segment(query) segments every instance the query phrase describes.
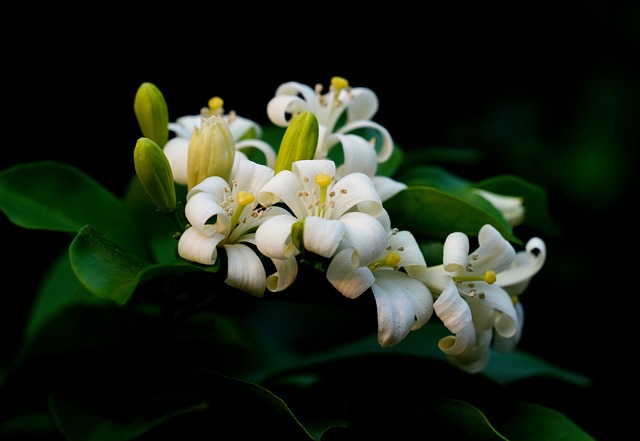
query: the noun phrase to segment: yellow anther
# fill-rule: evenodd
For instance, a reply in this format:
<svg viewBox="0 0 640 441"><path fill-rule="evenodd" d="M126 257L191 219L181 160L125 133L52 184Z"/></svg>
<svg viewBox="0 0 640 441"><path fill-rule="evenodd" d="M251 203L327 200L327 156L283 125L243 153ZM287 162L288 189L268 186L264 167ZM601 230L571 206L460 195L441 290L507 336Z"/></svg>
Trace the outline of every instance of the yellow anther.
<svg viewBox="0 0 640 441"><path fill-rule="evenodd" d="M345 79L341 77L335 76L331 78L331 85L337 95L342 89L349 87L349 82Z"/></svg>
<svg viewBox="0 0 640 441"><path fill-rule="evenodd" d="M332 177L326 174L320 173L316 175L315 180L317 184L321 187L327 187L331 184L332 180Z"/></svg>
<svg viewBox="0 0 640 441"><path fill-rule="evenodd" d="M514 306L519 302L519 299L517 295L511 295L511 300Z"/></svg>
<svg viewBox="0 0 640 441"><path fill-rule="evenodd" d="M212 114L216 114L218 110L222 109L224 102L221 98L216 96L217 97L212 97L208 102L208 106Z"/></svg>
<svg viewBox="0 0 640 441"><path fill-rule="evenodd" d="M397 252L393 251L389 253L388 253L385 259L385 264L390 267L392 267L392 268L397 266L401 260L400 256Z"/></svg>
<svg viewBox="0 0 640 441"><path fill-rule="evenodd" d="M491 270L487 270L484 274L484 281L490 284L496 283L495 282L497 278L495 271Z"/></svg>
<svg viewBox="0 0 640 441"><path fill-rule="evenodd" d="M238 205L241 206L246 206L252 203L255 199L254 195L251 193L244 191L239 191L237 195Z"/></svg>

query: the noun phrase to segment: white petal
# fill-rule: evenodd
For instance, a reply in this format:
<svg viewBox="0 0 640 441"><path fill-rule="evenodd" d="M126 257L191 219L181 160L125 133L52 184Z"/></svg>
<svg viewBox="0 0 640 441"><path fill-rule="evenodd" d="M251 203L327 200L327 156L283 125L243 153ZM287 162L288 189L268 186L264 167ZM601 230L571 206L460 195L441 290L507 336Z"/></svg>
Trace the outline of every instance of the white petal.
<svg viewBox="0 0 640 441"><path fill-rule="evenodd" d="M191 227L184 231L180 237L178 245L178 253L183 258L195 262L207 265L213 265L217 258L217 245L224 239L224 235L218 234L211 236L205 236L199 232L196 228Z"/></svg>
<svg viewBox="0 0 640 441"><path fill-rule="evenodd" d="M232 134L235 141L239 141L244 136L253 128L254 133L252 138L260 138L262 135L262 129L260 125L253 121L249 119L236 115L232 118L229 118L227 114L226 122L227 121Z"/></svg>
<svg viewBox="0 0 640 441"><path fill-rule="evenodd" d="M329 264L326 274L328 280L340 293L349 298L356 298L366 291L374 282L375 278L373 274L369 268L357 266L357 258L354 263L354 257L355 251L351 248L347 248L337 253Z"/></svg>
<svg viewBox="0 0 640 441"><path fill-rule="evenodd" d="M416 329L426 323L431 314L432 299L430 293L423 284L404 273L392 270L375 271L376 280L371 288L374 295L377 307L378 327L378 342L383 347L391 347L400 342L412 329Z"/></svg>
<svg viewBox="0 0 640 441"><path fill-rule="evenodd" d="M467 262L469 250L469 239L464 233L458 232L450 233L445 240L443 251L443 263L445 271L456 273L454 272L464 271Z"/></svg>
<svg viewBox="0 0 640 441"><path fill-rule="evenodd" d="M378 97L371 89L362 87L357 87L350 90L349 94L352 98L347 107L348 121L362 120L370 120L376 113L378 109Z"/></svg>
<svg viewBox="0 0 640 441"><path fill-rule="evenodd" d="M439 343L439 347L446 355L457 355L462 354L471 350L475 343L475 331L472 318L471 311L468 304L460 297L456 286L451 278L448 285L442 292L433 305L436 313L443 323L456 336L448 336L441 339Z"/></svg>
<svg viewBox="0 0 640 441"><path fill-rule="evenodd" d="M546 245L540 238L532 238L527 243L524 251L518 252L510 268L497 274L497 278L496 283L512 294L517 295L521 294L528 285L530 279L543 267L546 257Z"/></svg>
<svg viewBox="0 0 640 441"><path fill-rule="evenodd" d="M271 217L262 223L255 232L256 245L259 251L266 256L273 259L287 259L299 253L298 252L291 240L291 225L298 220L290 215L281 214Z"/></svg>
<svg viewBox="0 0 640 441"><path fill-rule="evenodd" d="M509 267L512 263L515 257L515 251L513 247L492 225L486 224L480 230L478 236L479 248L473 253L479 257L473 262L474 272L483 272L487 270L492 270L499 273Z"/></svg>
<svg viewBox="0 0 640 441"><path fill-rule="evenodd" d="M341 143L344 155L344 162L338 169L338 179L348 174L356 172L361 172L371 177L375 175L377 168L377 161L376 152L373 146L366 140L359 136L338 134L337 138Z"/></svg>
<svg viewBox="0 0 640 441"><path fill-rule="evenodd" d="M360 172L356 172L348 175L337 181L333 187L335 206L331 209L327 210L330 214L331 218L336 219L346 212L356 208L360 211L375 217L379 216L382 210L382 201L370 177Z"/></svg>
<svg viewBox="0 0 640 441"><path fill-rule="evenodd" d="M225 281L228 285L258 297L263 296L266 285L266 276L264 268L259 258L251 248L243 244L226 244L224 247L228 257L227 277Z"/></svg>
<svg viewBox="0 0 640 441"><path fill-rule="evenodd" d="M339 133L346 133L363 128L371 128L376 130L382 138L382 143L377 153L377 162L381 163L386 161L390 158L393 151L394 144L391 136L387 129L380 125L372 121L366 120L358 120L347 123L338 130Z"/></svg>
<svg viewBox="0 0 640 441"><path fill-rule="evenodd" d="M247 139L245 140L241 140L236 142L236 150L242 150L252 148L258 149L264 156L265 160L265 164L269 167L273 169L275 167L276 157L276 153L274 149L271 145L264 141L257 139Z"/></svg>
<svg viewBox="0 0 640 441"><path fill-rule="evenodd" d="M476 342L474 346L470 351L463 354L449 356L448 359L451 364L469 373L478 373L483 371L488 364L490 353L490 346L492 339L492 331L488 329L488 331L477 333L476 338Z"/></svg>
<svg viewBox="0 0 640 441"><path fill-rule="evenodd" d="M194 195L198 193L203 192L210 194L218 204L222 203L226 194L230 191L230 186L224 179L218 176L212 176L206 178L190 190L187 194L186 198L187 202Z"/></svg>
<svg viewBox="0 0 640 441"><path fill-rule="evenodd" d="M343 239L345 240L348 246L355 248L358 256L359 262L358 266L364 266L378 259L382 254L387 244L388 235L381 223L375 218L367 214L358 212L350 212L343 215L339 220L344 224L345 228Z"/></svg>
<svg viewBox="0 0 640 441"><path fill-rule="evenodd" d="M393 179L389 177L383 176L373 176L372 179L379 195L383 202L386 201L397 194L408 187L402 182Z"/></svg>
<svg viewBox="0 0 640 441"><path fill-rule="evenodd" d="M200 126L201 117L198 113L197 115L188 115L177 118L175 123L169 123L169 129L174 131L177 136L184 138L188 140L190 139L195 127Z"/></svg>
<svg viewBox="0 0 640 441"><path fill-rule="evenodd" d="M273 177L274 173L273 169L267 166L248 160L243 160L238 163L237 170L233 177L234 179L234 187L240 190L250 192L255 194L259 192L266 183Z"/></svg>
<svg viewBox="0 0 640 441"><path fill-rule="evenodd" d="M179 184L183 185L187 185L187 165L188 149L189 143L188 139L176 137L169 140L164 146L163 151L169 162L172 172L174 181Z"/></svg>
<svg viewBox="0 0 640 441"><path fill-rule="evenodd" d="M228 217L224 209L218 203L212 195L206 192L198 192L190 198L185 207L185 216L193 227L197 229L205 236L211 236L217 233L226 235L229 234L228 222L223 219ZM219 216L215 224L206 224L212 216Z"/></svg>
<svg viewBox="0 0 640 441"><path fill-rule="evenodd" d="M405 269L408 274L413 277L420 277L426 273L426 262L423 254L415 238L411 232L403 230L389 236L387 243L392 249L403 249L400 253L401 259L399 266Z"/></svg>
<svg viewBox="0 0 640 441"><path fill-rule="evenodd" d="M308 212L304 199L298 196L298 193L304 190L301 182L298 177L291 171L285 169L278 173L267 183L263 187L261 191L256 195L256 199L262 204L266 206L272 205L281 201L292 211L297 218L301 219L307 216Z"/></svg>
<svg viewBox="0 0 640 441"><path fill-rule="evenodd" d="M305 218L303 237L304 247L308 250L323 257L331 257L335 252L343 237L345 230L345 226L341 221L321 218L316 216L309 216Z"/></svg>
<svg viewBox="0 0 640 441"><path fill-rule="evenodd" d="M494 345L495 349L501 352L509 352L513 351L519 342L521 337L524 323L524 309L522 303L518 302L515 306L516 311L518 319L517 324L517 331L514 336L509 337L505 337L497 333L494 337Z"/></svg>
<svg viewBox="0 0 640 441"><path fill-rule="evenodd" d="M268 276L266 281L268 289L272 292L278 292L283 290L290 286L294 281L297 275L298 268L297 264L297 260L294 256L287 259L271 259L276 268L276 272Z"/></svg>

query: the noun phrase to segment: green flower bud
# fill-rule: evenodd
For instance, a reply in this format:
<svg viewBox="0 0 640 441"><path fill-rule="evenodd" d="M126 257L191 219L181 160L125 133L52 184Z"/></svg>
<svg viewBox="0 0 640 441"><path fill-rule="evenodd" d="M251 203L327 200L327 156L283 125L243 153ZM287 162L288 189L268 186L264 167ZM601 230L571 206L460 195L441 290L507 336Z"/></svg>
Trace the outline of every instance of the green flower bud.
<svg viewBox="0 0 640 441"><path fill-rule="evenodd" d="M134 101L134 111L143 135L152 140L162 148L167 143L169 135L169 118L168 109L163 95L159 89L153 84L145 81L138 89Z"/></svg>
<svg viewBox="0 0 640 441"><path fill-rule="evenodd" d="M282 170L291 170L292 163L299 160L313 159L317 146L319 135L319 126L317 118L312 112L307 111L299 114L291 120L289 125L286 130L282 140L276 160L275 167L275 174Z"/></svg>
<svg viewBox="0 0 640 441"><path fill-rule="evenodd" d="M174 212L176 209L176 197L175 186L171 169L168 159L160 147L152 140L148 138L140 137L137 142L134 151L134 164L136 173L143 187L160 212L167 214Z"/></svg>
<svg viewBox="0 0 640 441"><path fill-rule="evenodd" d="M234 161L236 148L232 132L223 117L218 115L212 115L208 117L202 117L200 126L195 128L189 143L187 169L187 185L189 190L206 178L212 176L218 176L229 181Z"/></svg>

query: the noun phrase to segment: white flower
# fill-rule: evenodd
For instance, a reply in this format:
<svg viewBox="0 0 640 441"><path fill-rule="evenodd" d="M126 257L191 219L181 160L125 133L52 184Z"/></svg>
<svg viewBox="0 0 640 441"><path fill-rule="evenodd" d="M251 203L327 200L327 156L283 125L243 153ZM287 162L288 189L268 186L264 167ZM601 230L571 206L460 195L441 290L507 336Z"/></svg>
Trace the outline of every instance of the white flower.
<svg viewBox="0 0 640 441"><path fill-rule="evenodd" d="M424 275L426 268L426 263L414 236L409 231L398 231L394 229L388 233L386 246L381 254L363 261L358 253L350 246L351 242L346 238L344 248L338 252L329 265L327 272L327 278L336 289L348 298L356 298L370 287L372 291L377 305L378 333L378 342L383 347L390 347L396 345L412 330L419 329L428 321L433 312L433 298L428 288L419 280L413 277Z"/></svg>
<svg viewBox="0 0 640 441"><path fill-rule="evenodd" d="M286 212L283 208L258 206L254 196L273 175L273 170L266 166L243 159L232 173L231 185L217 175L205 179L188 192L185 214L191 226L179 238L178 251L180 256L188 260L211 266L217 259L219 246L225 249L228 258L227 284L256 296L262 296L267 282L264 267L259 257L248 244L255 245L255 229L263 222L271 217ZM295 278L295 274L285 271L284 278ZM271 281L271 285L278 285L278 281ZM274 262L279 267L282 262Z"/></svg>
<svg viewBox="0 0 640 441"><path fill-rule="evenodd" d="M338 179L346 175L357 172L363 172L372 179L383 202L408 187L402 182L398 181L386 176L376 176L378 164L375 148L372 140L368 141L359 136L351 134L335 134L342 146L344 155L344 162L337 168L337 175Z"/></svg>
<svg viewBox="0 0 640 441"><path fill-rule="evenodd" d="M361 256L372 256L380 253L386 242L386 234L377 218L383 211L381 200L371 179L363 173L353 173L335 181L335 162L328 160L301 160L293 163L291 171L283 170L275 175L262 189L257 196L258 201L265 206L271 206L277 203L285 204L291 213L272 217L261 225L256 234L257 247L266 256L277 259L287 259L303 251L308 251L325 258L331 258L345 236L353 241L354 247ZM297 225L303 226L301 244L296 245L291 229Z"/></svg>
<svg viewBox="0 0 640 441"><path fill-rule="evenodd" d="M174 133L175 137L169 139L163 150L169 161L171 166L175 182L182 185L187 185L187 162L189 142L196 127L200 126L202 119L214 115L219 115L227 122L235 143L235 147L238 153L250 148L257 148L264 156L266 165L273 168L275 164L276 154L272 146L260 139L262 132L261 126L253 121L239 116L234 112L224 113L222 106L222 99L215 97L210 100L208 108L202 108L200 115L188 115L177 118L175 122L169 122L169 130ZM246 158L245 153L239 158Z"/></svg>
<svg viewBox="0 0 640 441"><path fill-rule="evenodd" d="M435 312L445 325L454 335L445 337L439 343L440 348L454 364L470 372L478 372L484 369L488 361L490 344L493 339L511 343L501 344L503 348L515 346L522 330L522 306L516 308L517 298L507 293L508 288L519 294L531 278L542 267L545 252L543 243L538 237L529 242L527 251L516 259L516 253L512 245L491 225L483 225L478 234L479 247L469 255L469 239L465 234L457 232L449 235L445 241L444 248L443 264L429 268L421 279L435 294L440 293L434 304ZM542 249L537 258L533 253L534 246ZM525 259L525 255L535 256Z"/></svg>
<svg viewBox="0 0 640 441"><path fill-rule="evenodd" d="M352 88L345 79L338 77L333 77L329 90L326 94L322 94L322 86L317 84L315 90L308 86L297 82L288 82L280 85L277 89L275 95L269 102L267 106L267 114L273 124L282 127L287 127L292 116L304 111L310 111L316 115L319 125L319 138L314 159L323 159L327 157L329 152L339 141L337 134L343 134L352 132L358 129L367 128L375 129L381 138L381 145L377 155L378 162L383 162L390 158L393 147L393 142L389 133L385 128L370 120L378 110L378 97L371 89L360 87ZM337 126L344 120L344 125Z"/></svg>

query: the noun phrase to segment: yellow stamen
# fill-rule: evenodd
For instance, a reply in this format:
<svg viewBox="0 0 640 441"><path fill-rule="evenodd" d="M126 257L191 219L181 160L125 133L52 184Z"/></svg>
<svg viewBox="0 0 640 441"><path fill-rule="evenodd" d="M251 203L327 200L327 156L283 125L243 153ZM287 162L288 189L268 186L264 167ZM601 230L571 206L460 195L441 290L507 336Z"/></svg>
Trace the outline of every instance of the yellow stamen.
<svg viewBox="0 0 640 441"><path fill-rule="evenodd" d="M254 202L255 198L253 194L245 191L239 191L236 196L238 203L238 207L233 213L231 222L232 228L236 226L239 222L239 218L242 212L244 207Z"/></svg>
<svg viewBox="0 0 640 441"><path fill-rule="evenodd" d="M491 270L487 270L483 275L458 276L453 277L455 282L462 281L466 282L471 281L483 281L489 284L494 284L497 278L495 271Z"/></svg>
<svg viewBox="0 0 640 441"><path fill-rule="evenodd" d="M343 89L347 88L349 85L348 81L342 77L334 76L331 80L331 85L335 91L336 95L337 94Z"/></svg>
<svg viewBox="0 0 640 441"><path fill-rule="evenodd" d="M401 260L400 256L397 252L393 251L389 253L388 253L385 259L385 264L388 266L393 268L397 266Z"/></svg>
<svg viewBox="0 0 640 441"><path fill-rule="evenodd" d="M327 189L329 185L330 185L332 181L332 177L328 175L323 173L316 174L315 180L316 184L320 187L320 195L318 207L319 207L320 211L319 215L322 217L324 214L324 208L326 203L327 195Z"/></svg>
<svg viewBox="0 0 640 441"><path fill-rule="evenodd" d="M217 97L212 97L208 102L208 106L210 110L211 114L216 114L222 109L224 102L221 98L216 96Z"/></svg>

